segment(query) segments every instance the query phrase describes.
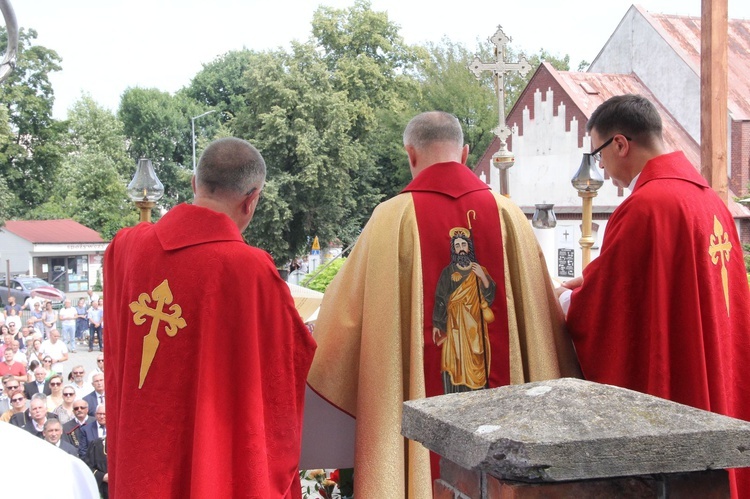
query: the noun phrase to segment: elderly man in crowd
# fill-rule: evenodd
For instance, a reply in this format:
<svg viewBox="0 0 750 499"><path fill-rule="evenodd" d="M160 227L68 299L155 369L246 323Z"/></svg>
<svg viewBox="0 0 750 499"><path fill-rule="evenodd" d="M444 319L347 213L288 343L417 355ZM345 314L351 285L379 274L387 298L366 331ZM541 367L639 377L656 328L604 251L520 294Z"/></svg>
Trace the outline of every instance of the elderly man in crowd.
<svg viewBox="0 0 750 499"><path fill-rule="evenodd" d="M31 399L32 396L37 393L42 393L46 395L51 395L51 390L48 379L46 381L47 371L44 367L39 366L34 371L34 381L25 383L24 389L24 393L27 399Z"/></svg>
<svg viewBox="0 0 750 499"><path fill-rule="evenodd" d="M93 377L92 383L94 390L82 398L88 403L89 409L89 415L93 416L95 414L97 407L105 402L105 391L104 374L98 374Z"/></svg>
<svg viewBox="0 0 750 499"><path fill-rule="evenodd" d="M104 374L104 354L102 353L97 354L96 366L87 376L87 382L91 384L93 383L93 377L97 374Z"/></svg>
<svg viewBox="0 0 750 499"><path fill-rule="evenodd" d="M78 457L78 450L71 444L63 439L62 440L63 430L62 425L59 420L53 419L49 419L44 423L43 430L43 439L71 455Z"/></svg>
<svg viewBox="0 0 750 499"><path fill-rule="evenodd" d="M35 397L31 399L29 412L30 418L26 423L23 428L27 431L43 439L44 424L48 421L48 413L45 399Z"/></svg>
<svg viewBox="0 0 750 499"><path fill-rule="evenodd" d="M105 405L102 404L97 407L95 415L95 422L90 423L85 425L81 428L79 445L78 450L78 454L80 458L85 460L89 445L99 438L102 438L106 436L106 410Z"/></svg>
<svg viewBox="0 0 750 499"><path fill-rule="evenodd" d="M88 404L85 400L79 399L74 401L73 408L74 414L74 418L63 425L63 431L68 442L69 442L78 449L80 448L82 426L95 422L95 418L88 415Z"/></svg>
<svg viewBox="0 0 750 499"><path fill-rule="evenodd" d="M71 372L73 379L69 386L73 387L76 393L76 398L82 398L95 390L92 384L84 380L85 370L82 365L77 365L72 368Z"/></svg>

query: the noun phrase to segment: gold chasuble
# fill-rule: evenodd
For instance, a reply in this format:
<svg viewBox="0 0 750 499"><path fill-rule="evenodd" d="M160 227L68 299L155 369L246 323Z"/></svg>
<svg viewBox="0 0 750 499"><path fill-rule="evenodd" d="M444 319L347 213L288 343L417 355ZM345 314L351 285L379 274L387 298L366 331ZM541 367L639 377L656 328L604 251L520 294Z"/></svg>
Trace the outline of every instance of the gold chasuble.
<svg viewBox="0 0 750 499"><path fill-rule="evenodd" d="M423 170L400 195L377 206L349 258L325 293L314 335L318 347L308 379L309 386L334 405L356 418L355 496L362 498L432 498L432 480L438 478L434 460L432 472L429 452L419 443L407 441L400 435L402 402L447 393L579 375L575 357L542 255L527 218L515 204L492 191L465 166L458 163L440 163Z"/></svg>

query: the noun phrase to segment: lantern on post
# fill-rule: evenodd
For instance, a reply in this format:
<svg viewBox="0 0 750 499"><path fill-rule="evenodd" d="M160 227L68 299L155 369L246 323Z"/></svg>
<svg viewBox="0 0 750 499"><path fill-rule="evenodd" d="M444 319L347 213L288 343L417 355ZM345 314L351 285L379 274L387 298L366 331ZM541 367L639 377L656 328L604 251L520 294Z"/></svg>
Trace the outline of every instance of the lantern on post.
<svg viewBox="0 0 750 499"><path fill-rule="evenodd" d="M134 202L140 211L140 222L151 222L151 210L155 207L156 203L164 194L164 187L156 175L151 160L142 157L139 162L134 176L127 188L128 195Z"/></svg>

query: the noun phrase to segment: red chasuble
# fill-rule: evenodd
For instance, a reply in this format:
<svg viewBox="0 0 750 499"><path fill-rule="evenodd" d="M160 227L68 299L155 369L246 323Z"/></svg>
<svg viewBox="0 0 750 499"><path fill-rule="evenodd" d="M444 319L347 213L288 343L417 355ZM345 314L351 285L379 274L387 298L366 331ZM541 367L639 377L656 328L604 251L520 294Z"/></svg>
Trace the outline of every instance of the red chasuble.
<svg viewBox="0 0 750 499"><path fill-rule="evenodd" d="M302 410L305 380L316 346L296 311L289 291L266 253L245 244L235 224L223 214L191 205L178 205L155 224L143 224L120 231L106 250L104 271L106 323L104 337L107 359L105 368L110 496L114 498L257 497L292 498L301 496L297 466L300 451Z"/></svg>
<svg viewBox="0 0 750 499"><path fill-rule="evenodd" d="M607 226L601 253L583 272L584 285L573 292L568 317L568 325L577 351L584 376L592 381L620 386L729 416L750 420L750 386L745 378L750 361L750 295L743 259L743 254L732 217L724 205L681 152L660 156L649 161L639 177L633 192L613 214ZM750 497L745 470L737 474L740 497Z"/></svg>

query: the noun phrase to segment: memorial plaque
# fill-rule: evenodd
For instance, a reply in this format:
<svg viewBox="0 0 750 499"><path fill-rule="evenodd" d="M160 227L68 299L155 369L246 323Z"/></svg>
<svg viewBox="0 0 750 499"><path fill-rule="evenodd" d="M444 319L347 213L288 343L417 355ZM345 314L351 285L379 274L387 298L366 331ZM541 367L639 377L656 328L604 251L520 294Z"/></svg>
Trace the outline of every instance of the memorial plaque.
<svg viewBox="0 0 750 499"><path fill-rule="evenodd" d="M558 276L563 277L574 277L575 266L574 264L575 254L575 250L573 249L560 248L558 251Z"/></svg>

